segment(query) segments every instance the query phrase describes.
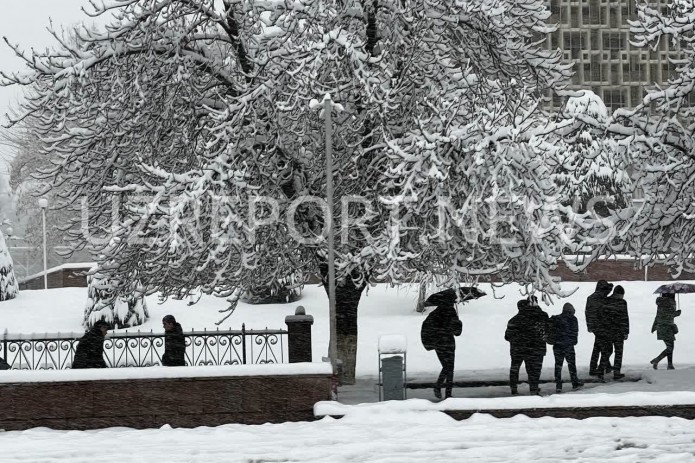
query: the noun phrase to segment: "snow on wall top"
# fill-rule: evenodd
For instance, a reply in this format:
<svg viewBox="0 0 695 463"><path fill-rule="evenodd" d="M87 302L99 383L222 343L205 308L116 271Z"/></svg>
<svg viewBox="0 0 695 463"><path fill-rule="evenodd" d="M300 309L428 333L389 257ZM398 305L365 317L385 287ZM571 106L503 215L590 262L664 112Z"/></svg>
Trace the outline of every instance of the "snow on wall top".
<svg viewBox="0 0 695 463"><path fill-rule="evenodd" d="M327 363L294 363L292 364L260 364L246 365L212 366L162 367L158 366L137 368L138 367L97 369L63 370L5 370L0 375L0 384L6 383L53 382L78 381L116 380L145 379L184 378L259 376L317 375L332 375L331 365Z"/></svg>
<svg viewBox="0 0 695 463"><path fill-rule="evenodd" d="M90 269L97 264L95 263L68 263L49 268L46 272L48 274L61 270L68 269ZM20 284L33 279L40 277L44 275L43 271L30 275L19 280Z"/></svg>

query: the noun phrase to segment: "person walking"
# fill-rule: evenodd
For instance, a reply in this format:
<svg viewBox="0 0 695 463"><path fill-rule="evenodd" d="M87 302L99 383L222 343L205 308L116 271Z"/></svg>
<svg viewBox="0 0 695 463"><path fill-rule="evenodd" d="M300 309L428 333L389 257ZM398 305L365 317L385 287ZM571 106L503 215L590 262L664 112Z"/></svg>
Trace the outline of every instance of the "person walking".
<svg viewBox="0 0 695 463"><path fill-rule="evenodd" d="M603 364L606 369L611 370L610 358L602 359L602 352L605 348L605 340L601 338L600 334L604 332L602 325L601 312L605 309L606 300L613 287L613 285L605 280L599 280L596 285L595 292L588 297L586 302L585 313L586 323L588 332L594 334L595 338L589 366L589 375L594 376L599 376L599 365Z"/></svg>
<svg viewBox="0 0 695 463"><path fill-rule="evenodd" d="M455 337L462 333L462 323L455 308L455 301L442 299L432 313L427 317L422 326L421 339L426 350L435 350L437 356L442 368L434 388L434 394L436 398L442 398L441 389L445 387L445 399L452 396L455 361L455 350L456 346Z"/></svg>
<svg viewBox="0 0 695 463"><path fill-rule="evenodd" d="M163 325L165 332L165 351L162 357L162 366L185 366L185 337L183 334L182 328L173 315L166 315L162 320Z"/></svg>
<svg viewBox="0 0 695 463"><path fill-rule="evenodd" d="M617 285L614 289L612 294L606 300L604 310L600 315L601 322L599 330L603 332L601 336L604 341L604 349L601 355L602 363L599 369L599 379L603 379L603 374L608 372L610 365L608 361L612 352L615 354L612 370L614 379L622 379L625 375L621 373L624 345L624 341L628 339L629 333L629 318L627 302L624 298L625 292L623 286Z"/></svg>
<svg viewBox="0 0 695 463"><path fill-rule="evenodd" d="M103 357L103 345L109 326L105 321L99 320L94 325L79 341L76 348L71 368L76 369L101 368L108 368Z"/></svg>
<svg viewBox="0 0 695 463"><path fill-rule="evenodd" d="M580 388L584 383L580 381L577 374L576 361L576 357L574 347L578 341L578 323L575 313L575 307L570 303L565 303L561 314L552 316L549 323L551 327L550 331L554 333L552 341L555 364L555 372L556 392L562 392L562 370L565 360L567 363L573 390Z"/></svg>
<svg viewBox="0 0 695 463"><path fill-rule="evenodd" d="M650 361L654 369L658 369L658 364L663 358L667 357L667 369L671 370L675 369L673 362L673 354L675 342L675 336L678 332L678 328L674 321L674 318L681 315L681 310L676 309L675 293L665 293L656 299L657 311L651 330L652 333L656 331L658 340L662 340L666 346L665 350L661 352L658 356Z"/></svg>
<svg viewBox="0 0 695 463"><path fill-rule="evenodd" d="M521 300L517 302L518 314L509 320L505 334L505 338L510 344L511 365L510 370L510 386L512 395L518 395L518 380L521 364L525 364L531 395L540 395L539 383L543 360L546 352L546 333L549 319L547 314L537 305L532 305L532 299L528 300Z"/></svg>

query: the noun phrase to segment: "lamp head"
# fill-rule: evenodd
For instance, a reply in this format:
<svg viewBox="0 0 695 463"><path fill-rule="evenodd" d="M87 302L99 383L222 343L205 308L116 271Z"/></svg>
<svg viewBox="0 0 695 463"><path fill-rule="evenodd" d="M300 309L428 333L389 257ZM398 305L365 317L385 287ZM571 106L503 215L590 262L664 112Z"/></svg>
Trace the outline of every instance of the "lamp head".
<svg viewBox="0 0 695 463"><path fill-rule="evenodd" d="M38 200L38 204L42 209L46 209L48 206L48 200L45 198L41 198Z"/></svg>

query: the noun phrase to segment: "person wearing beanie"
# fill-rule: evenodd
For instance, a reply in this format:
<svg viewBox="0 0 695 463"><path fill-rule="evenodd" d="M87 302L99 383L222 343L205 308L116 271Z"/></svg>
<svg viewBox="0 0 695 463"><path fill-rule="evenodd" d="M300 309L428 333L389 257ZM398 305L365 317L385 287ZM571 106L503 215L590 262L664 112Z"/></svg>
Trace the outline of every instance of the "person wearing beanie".
<svg viewBox="0 0 695 463"><path fill-rule="evenodd" d="M510 370L510 386L512 395L518 395L518 380L521 364L525 364L531 395L540 395L539 383L543 360L547 349L545 338L548 324L548 315L537 305L532 305L531 300L523 299L517 302L518 314L509 320L505 334L505 338L510 344L511 365Z"/></svg>
<svg viewBox="0 0 695 463"><path fill-rule="evenodd" d="M603 343L601 355L602 363L599 368L599 379L603 379L603 374L608 372L610 368L608 360L613 352L615 354L613 366L613 375L614 379L622 379L625 375L621 371L624 345L624 341L628 339L629 333L629 322L628 307L625 298L625 292L622 286L618 285L613 289L613 293L606 300L605 308L600 314L600 319L599 330Z"/></svg>
<svg viewBox="0 0 695 463"><path fill-rule="evenodd" d="M551 335L549 337L548 341L553 344L553 350L555 361L555 372L556 392L562 392L562 370L564 362L566 361L570 375L573 391L584 385L578 378L576 364L576 357L574 347L578 341L578 322L575 316L575 309L571 303L565 303L561 314L552 316L549 323Z"/></svg>
<svg viewBox="0 0 695 463"><path fill-rule="evenodd" d="M587 330L595 336L594 344L590 360L589 369L589 374L595 376L599 376L599 365L604 364L607 369L611 369L609 357L605 359L600 359L604 342L600 335L605 331L601 325L601 315L606 305L609 294L613 288L613 284L609 283L605 280L599 280L596 285L595 292L588 297L586 303L585 314Z"/></svg>

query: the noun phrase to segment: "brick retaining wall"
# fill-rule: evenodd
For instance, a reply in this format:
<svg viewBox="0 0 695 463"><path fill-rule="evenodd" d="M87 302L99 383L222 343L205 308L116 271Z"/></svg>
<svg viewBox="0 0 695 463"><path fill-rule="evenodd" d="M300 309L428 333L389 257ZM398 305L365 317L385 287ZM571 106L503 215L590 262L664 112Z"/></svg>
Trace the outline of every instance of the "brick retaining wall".
<svg viewBox="0 0 695 463"><path fill-rule="evenodd" d="M282 376L238 376L46 382L0 383L0 430L21 430L37 427L49 427L55 429L93 429L116 426L139 428L155 428L167 424L177 427L215 426L228 423L261 424L266 422L305 421L314 420L313 407L316 402L330 399L331 375L301 374Z"/></svg>

